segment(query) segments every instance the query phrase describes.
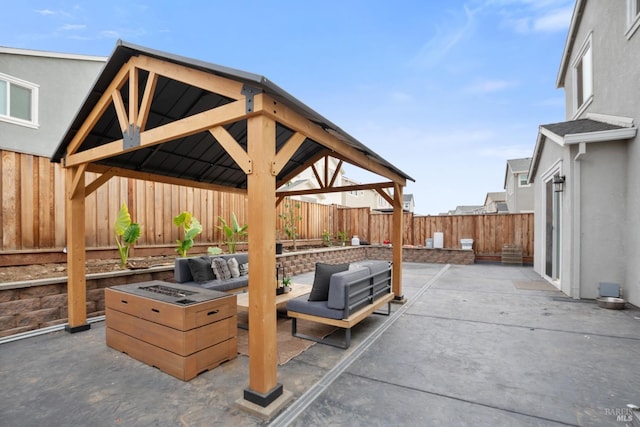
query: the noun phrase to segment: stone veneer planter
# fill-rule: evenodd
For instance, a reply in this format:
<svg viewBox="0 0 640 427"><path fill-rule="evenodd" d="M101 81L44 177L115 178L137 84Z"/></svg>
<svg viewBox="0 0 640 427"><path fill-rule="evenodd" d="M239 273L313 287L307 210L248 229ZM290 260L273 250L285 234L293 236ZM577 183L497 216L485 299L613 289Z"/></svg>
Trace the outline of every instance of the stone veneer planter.
<svg viewBox="0 0 640 427"><path fill-rule="evenodd" d="M67 276L61 277L19 282L0 283L0 338L67 323ZM331 247L284 253L275 257L285 268L286 274L292 276L315 270L315 262L334 263L349 263L369 259L392 260L392 248L384 245ZM104 288L119 285L155 280L173 281L173 265L168 265L136 270L126 270L106 273L90 274L86 275L87 289L87 315L89 319L105 315ZM406 247L403 250L403 260L407 262L432 263L473 264L475 260L473 251L456 249L433 249Z"/></svg>

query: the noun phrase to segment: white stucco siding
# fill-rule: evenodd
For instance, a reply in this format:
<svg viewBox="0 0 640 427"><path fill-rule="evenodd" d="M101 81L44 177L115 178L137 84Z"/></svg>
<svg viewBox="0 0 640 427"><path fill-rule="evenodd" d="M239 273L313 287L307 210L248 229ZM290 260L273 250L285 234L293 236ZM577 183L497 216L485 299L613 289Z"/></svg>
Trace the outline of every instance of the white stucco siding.
<svg viewBox="0 0 640 427"><path fill-rule="evenodd" d="M624 286L627 231L626 208L627 142L589 143L586 154L581 161L582 174L581 217L581 239L580 251L582 260L580 277L582 298L598 298L598 283L603 282L615 282Z"/></svg>

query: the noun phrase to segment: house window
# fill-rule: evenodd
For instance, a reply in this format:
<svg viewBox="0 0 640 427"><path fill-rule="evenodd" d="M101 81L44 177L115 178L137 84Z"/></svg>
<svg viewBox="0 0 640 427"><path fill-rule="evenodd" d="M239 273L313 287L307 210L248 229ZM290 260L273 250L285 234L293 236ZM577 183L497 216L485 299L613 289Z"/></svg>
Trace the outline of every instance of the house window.
<svg viewBox="0 0 640 427"><path fill-rule="evenodd" d="M522 173L518 174L518 186L521 187L527 187L529 186L528 181L528 173Z"/></svg>
<svg viewBox="0 0 640 427"><path fill-rule="evenodd" d="M592 56L592 52L591 33L581 50L575 62L574 61L573 71L575 94L574 98L575 116L579 115L593 98L593 79Z"/></svg>
<svg viewBox="0 0 640 427"><path fill-rule="evenodd" d="M627 30L625 34L627 39L631 38L640 25L640 0L627 0Z"/></svg>
<svg viewBox="0 0 640 427"><path fill-rule="evenodd" d="M37 114L38 86L0 73L0 120L6 121L32 127L38 127Z"/></svg>

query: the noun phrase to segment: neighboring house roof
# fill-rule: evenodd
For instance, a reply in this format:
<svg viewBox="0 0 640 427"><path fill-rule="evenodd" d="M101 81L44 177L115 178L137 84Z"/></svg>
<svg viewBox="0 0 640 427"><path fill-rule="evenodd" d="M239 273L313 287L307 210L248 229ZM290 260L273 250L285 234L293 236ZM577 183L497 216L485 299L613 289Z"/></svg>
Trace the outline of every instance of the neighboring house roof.
<svg viewBox="0 0 640 427"><path fill-rule="evenodd" d="M502 202L506 200L506 192L502 191L504 192L488 192L485 198L485 207L489 201L496 202Z"/></svg>
<svg viewBox="0 0 640 427"><path fill-rule="evenodd" d="M66 59L81 60L102 62L106 62L107 57L90 55L86 55L62 53L45 51L34 50L14 48L0 46L0 53L4 54L8 54L39 57L52 58Z"/></svg>
<svg viewBox="0 0 640 427"><path fill-rule="evenodd" d="M506 202L500 202L496 203L497 212L500 213L508 213L509 211L508 206Z"/></svg>
<svg viewBox="0 0 640 427"><path fill-rule="evenodd" d="M529 170L532 158L522 158L520 159L513 159L507 160L507 166L505 170L505 175L503 188L507 188L507 180L509 172L509 169L511 169L512 173L521 173L528 172Z"/></svg>
<svg viewBox="0 0 640 427"><path fill-rule="evenodd" d="M579 26L586 3L586 0L577 0L574 9L564 49L556 82L556 87L560 88L564 87L565 74L570 61L571 54Z"/></svg>
<svg viewBox="0 0 640 427"><path fill-rule="evenodd" d="M457 214L480 214L485 213L485 206L483 205L458 205L455 210L449 212L450 215Z"/></svg>
<svg viewBox="0 0 640 427"><path fill-rule="evenodd" d="M617 118L617 123L627 123L627 125L621 125L609 123L588 118L544 125L540 126L533 157L529 171L529 182L533 182L536 174L541 153L547 138L561 146L584 143L614 141L623 140L635 137L637 128L632 126L633 121L625 121L625 118Z"/></svg>
<svg viewBox="0 0 640 427"><path fill-rule="evenodd" d="M414 198L413 194L403 194L403 202L411 202Z"/></svg>

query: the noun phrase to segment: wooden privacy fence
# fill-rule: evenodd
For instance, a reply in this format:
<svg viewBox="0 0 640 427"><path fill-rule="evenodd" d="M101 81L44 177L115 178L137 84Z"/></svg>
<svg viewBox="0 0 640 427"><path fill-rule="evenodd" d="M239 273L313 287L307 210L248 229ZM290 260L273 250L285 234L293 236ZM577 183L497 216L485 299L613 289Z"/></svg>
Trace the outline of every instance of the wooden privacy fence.
<svg viewBox="0 0 640 427"><path fill-rule="evenodd" d="M142 234L135 246L175 246L175 241L182 236L172 221L173 217L186 210L192 213L203 224L203 232L198 238L199 243L216 245L224 239L217 227L219 215L228 221L234 212L242 225L248 222L247 200L244 194L229 193L115 177L86 197L86 245L88 249L115 247L113 226L121 204L126 202L134 221L141 224ZM0 150L1 187L0 236L2 252L36 252L46 250L61 250L66 245L64 200L65 194L64 172L59 165L50 163L48 158ZM404 243L410 245L424 245L426 237L432 237L434 232L443 232L445 248L460 248L460 238L474 238L474 251L479 255L499 255L504 244L522 245L524 257L533 256L533 214L434 216L414 216L406 212L404 219ZM300 239L321 239L325 230L335 237L338 231L346 231L350 239L354 235L370 243L381 243L392 236L392 214L373 212L368 208L349 208L301 202L295 210L303 219L296 222ZM285 202L277 207L277 215L286 212ZM87 184L96 178L96 174L87 174ZM279 217L275 228L283 229Z"/></svg>

